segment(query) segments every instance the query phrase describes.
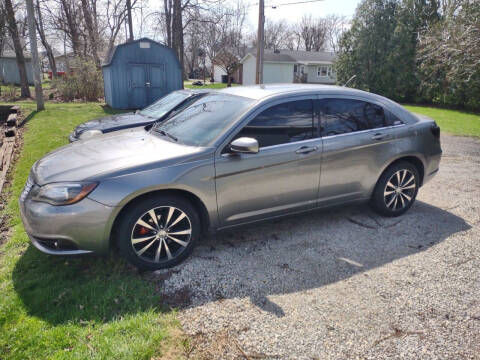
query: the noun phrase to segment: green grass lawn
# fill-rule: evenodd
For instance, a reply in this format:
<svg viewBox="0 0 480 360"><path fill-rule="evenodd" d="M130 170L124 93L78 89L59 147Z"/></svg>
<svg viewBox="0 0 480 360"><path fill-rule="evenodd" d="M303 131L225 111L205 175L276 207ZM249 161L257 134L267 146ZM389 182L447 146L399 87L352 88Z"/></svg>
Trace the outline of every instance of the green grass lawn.
<svg viewBox="0 0 480 360"><path fill-rule="evenodd" d="M47 104L46 110L40 113L31 112L26 123L23 149L13 172L13 178L4 212L9 215L10 238L0 248L0 359L149 359L153 357L173 359L181 357L184 349L183 338L174 312L163 307L158 283L148 274L142 275L114 255L106 258L58 258L42 254L30 245L19 216L17 200L33 163L49 151L67 143L67 135L77 124L113 112L97 103L83 104ZM34 103L21 103L24 114L34 110Z"/></svg>
<svg viewBox="0 0 480 360"><path fill-rule="evenodd" d="M458 135L473 136L480 137L480 114L474 114L456 110L452 110L422 106L416 106L404 105L405 108L412 112L428 116L435 120L440 127L442 131Z"/></svg>
<svg viewBox="0 0 480 360"><path fill-rule="evenodd" d="M186 81L184 82L184 86L185 88L196 89L222 89L227 87L227 84L221 83L214 83L212 84L207 81L205 84L206 85L200 86L193 85L192 86L191 81ZM232 86L240 86L237 84L232 84Z"/></svg>

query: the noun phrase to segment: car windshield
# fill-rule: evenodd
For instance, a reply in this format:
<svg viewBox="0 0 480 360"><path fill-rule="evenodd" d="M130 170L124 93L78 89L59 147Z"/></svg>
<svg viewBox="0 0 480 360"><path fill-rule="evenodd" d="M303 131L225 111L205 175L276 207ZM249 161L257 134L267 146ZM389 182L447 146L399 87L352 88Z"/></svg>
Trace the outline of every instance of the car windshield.
<svg viewBox="0 0 480 360"><path fill-rule="evenodd" d="M183 91L175 91L161 98L149 106L139 111L139 114L153 118L158 119L162 117L181 103L188 98L192 96L192 93L187 92Z"/></svg>
<svg viewBox="0 0 480 360"><path fill-rule="evenodd" d="M207 146L243 112L254 101L247 98L237 96L215 93L217 94L209 94L199 99L189 107L177 115L173 117L155 125L152 129L153 132L169 138L187 145L196 146Z"/></svg>

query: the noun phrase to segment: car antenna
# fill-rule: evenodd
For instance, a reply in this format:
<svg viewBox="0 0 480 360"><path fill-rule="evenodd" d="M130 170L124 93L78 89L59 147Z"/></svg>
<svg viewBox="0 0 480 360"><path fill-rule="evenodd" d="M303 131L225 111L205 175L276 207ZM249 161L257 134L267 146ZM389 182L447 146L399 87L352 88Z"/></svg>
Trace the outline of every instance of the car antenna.
<svg viewBox="0 0 480 360"><path fill-rule="evenodd" d="M350 78L349 79L343 86L343 87L347 87L347 86L350 82L356 78L356 74L354 75Z"/></svg>

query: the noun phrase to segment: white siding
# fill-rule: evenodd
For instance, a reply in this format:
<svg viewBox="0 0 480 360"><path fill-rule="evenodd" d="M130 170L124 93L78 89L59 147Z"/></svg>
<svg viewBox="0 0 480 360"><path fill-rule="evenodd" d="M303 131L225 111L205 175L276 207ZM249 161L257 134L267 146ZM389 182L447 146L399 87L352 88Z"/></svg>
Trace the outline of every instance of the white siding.
<svg viewBox="0 0 480 360"><path fill-rule="evenodd" d="M307 81L308 83L329 84L335 84L336 80L335 74L332 73L332 76L326 77L318 77L317 72L318 67L323 65L310 65L306 67L307 69L307 75L308 73ZM327 65L331 67L333 65Z"/></svg>
<svg viewBox="0 0 480 360"><path fill-rule="evenodd" d="M245 85L254 85L255 83L256 60L257 59L252 56L248 56L246 60L243 63L243 75L242 84Z"/></svg>
<svg viewBox="0 0 480 360"><path fill-rule="evenodd" d="M217 83L221 83L222 79L222 75L227 75L225 71L219 66L218 65L214 65L214 75L213 73L214 81Z"/></svg>
<svg viewBox="0 0 480 360"><path fill-rule="evenodd" d="M293 72L294 64L286 63L275 63L265 62L263 70L263 83L293 83ZM243 85L255 85L256 58L252 56L248 56L243 63Z"/></svg>
<svg viewBox="0 0 480 360"><path fill-rule="evenodd" d="M263 83L293 83L293 74L294 64L288 63L269 63L264 63L263 76Z"/></svg>

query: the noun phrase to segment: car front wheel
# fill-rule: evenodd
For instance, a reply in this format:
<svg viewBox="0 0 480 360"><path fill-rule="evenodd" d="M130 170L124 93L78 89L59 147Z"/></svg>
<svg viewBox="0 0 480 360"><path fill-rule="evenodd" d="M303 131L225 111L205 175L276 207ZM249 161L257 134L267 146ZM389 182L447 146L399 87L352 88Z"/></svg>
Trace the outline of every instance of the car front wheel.
<svg viewBox="0 0 480 360"><path fill-rule="evenodd" d="M378 181L372 196L371 202L375 210L379 213L386 216L398 216L406 212L413 204L418 192L420 178L417 168L409 162L402 161L395 164L386 169Z"/></svg>
<svg viewBox="0 0 480 360"><path fill-rule="evenodd" d="M142 200L129 208L124 215L120 223L118 242L118 247L125 258L138 268L145 270L155 270L174 266L186 258L191 252L201 232L199 217L195 209L189 201L183 198L168 195L164 196L156 196Z"/></svg>

